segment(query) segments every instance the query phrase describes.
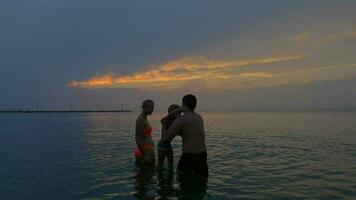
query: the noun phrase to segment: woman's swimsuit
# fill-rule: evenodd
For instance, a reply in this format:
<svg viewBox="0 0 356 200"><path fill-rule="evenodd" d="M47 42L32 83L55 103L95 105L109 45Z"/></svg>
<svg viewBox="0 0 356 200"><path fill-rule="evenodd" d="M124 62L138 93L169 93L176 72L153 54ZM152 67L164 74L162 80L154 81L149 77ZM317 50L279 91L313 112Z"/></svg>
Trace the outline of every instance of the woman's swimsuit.
<svg viewBox="0 0 356 200"><path fill-rule="evenodd" d="M143 134L145 138L145 139L149 137L150 138L151 138L152 130L153 129L149 126L144 128L144 134ZM134 150L134 152L136 159L140 159L142 156L142 152L140 148L136 146ZM144 144L143 148L146 150L154 151L154 145L152 144Z"/></svg>
<svg viewBox="0 0 356 200"><path fill-rule="evenodd" d="M166 151L172 148L172 147L170 143L161 143L161 141L158 145L158 150L161 151Z"/></svg>

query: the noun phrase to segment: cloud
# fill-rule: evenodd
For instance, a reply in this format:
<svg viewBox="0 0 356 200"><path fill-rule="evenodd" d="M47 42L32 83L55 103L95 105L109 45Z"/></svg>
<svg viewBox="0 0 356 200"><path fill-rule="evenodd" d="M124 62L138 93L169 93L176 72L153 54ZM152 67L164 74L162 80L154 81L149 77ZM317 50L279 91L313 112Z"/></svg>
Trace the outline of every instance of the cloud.
<svg viewBox="0 0 356 200"><path fill-rule="evenodd" d="M109 85L113 84L113 77L109 75L103 75L105 76L95 77L91 78L90 81L83 82L77 81L72 81L70 84L71 87L97 87Z"/></svg>
<svg viewBox="0 0 356 200"><path fill-rule="evenodd" d="M304 32L300 33L293 37L292 40L296 42L304 42L311 39L312 37L312 33L308 32Z"/></svg>
<svg viewBox="0 0 356 200"><path fill-rule="evenodd" d="M346 78L356 76L356 64L354 63L352 64L333 65L315 66L301 66L292 69L288 68L280 69L277 70L273 69L267 72L243 72L239 74L235 75L231 75L228 79L211 81L207 82L207 87L215 91L228 90L253 89L251 88L264 88L274 86L301 85L306 84L317 81L337 80L341 80Z"/></svg>
<svg viewBox="0 0 356 200"><path fill-rule="evenodd" d="M263 72L244 72L246 73L242 73L237 76L242 77L255 77L270 78L275 77L275 75L271 73Z"/></svg>
<svg viewBox="0 0 356 200"><path fill-rule="evenodd" d="M354 31L348 31L344 34L347 36L354 37L356 37L356 30Z"/></svg>
<svg viewBox="0 0 356 200"><path fill-rule="evenodd" d="M209 79L210 80L214 79L215 80L219 79L223 80L230 79L234 77L252 77L257 78L261 77L265 78L274 76L272 74L264 72L256 72L234 73L228 70L240 67L244 67L252 65L260 65L291 61L297 61L305 58L305 56L297 55L290 55L286 56L280 55L282 56L274 56L259 58L240 60L233 59L227 60L215 60L200 56L196 57L189 57L176 60L156 66L152 65L141 71L126 75L113 75L107 74L100 76L95 76L87 80L81 81L74 80L69 84L71 87L88 88L133 88L150 89L160 87L170 89L179 87L188 81Z"/></svg>
<svg viewBox="0 0 356 200"><path fill-rule="evenodd" d="M313 29L305 31L304 31L292 36L292 41L296 42L297 43L311 43L309 42L317 43L321 43L321 44L334 41L345 39L355 38L356 36L356 31L354 30L322 30Z"/></svg>
<svg viewBox="0 0 356 200"><path fill-rule="evenodd" d="M281 77L281 81L285 83L294 84L305 84L317 81L334 80L339 80L354 76L356 75L356 63L351 63L353 64L333 65L322 66L312 67L306 67L299 69L283 72L275 75Z"/></svg>

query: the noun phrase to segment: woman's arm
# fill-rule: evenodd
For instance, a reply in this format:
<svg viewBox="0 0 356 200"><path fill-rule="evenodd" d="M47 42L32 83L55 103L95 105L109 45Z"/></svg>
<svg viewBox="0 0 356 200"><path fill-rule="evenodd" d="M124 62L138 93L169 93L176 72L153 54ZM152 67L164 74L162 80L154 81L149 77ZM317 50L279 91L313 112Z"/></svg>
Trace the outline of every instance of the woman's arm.
<svg viewBox="0 0 356 200"><path fill-rule="evenodd" d="M167 115L161 119L161 121L162 125L168 121L166 120L168 120L177 114L182 112L182 108L180 108L182 107L178 108L172 111Z"/></svg>
<svg viewBox="0 0 356 200"><path fill-rule="evenodd" d="M136 121L136 123L135 138L136 144L139 148L144 155L144 147L143 149L144 145L144 123L143 119L139 118Z"/></svg>
<svg viewBox="0 0 356 200"><path fill-rule="evenodd" d="M166 121L162 121L161 119L162 126L161 133L161 138L160 143L163 143L163 141L165 137L165 135L167 131L167 125Z"/></svg>
<svg viewBox="0 0 356 200"><path fill-rule="evenodd" d="M180 119L176 119L173 123L171 127L167 130L165 126L166 126L166 123L164 123L162 129L162 133L164 136L163 140L162 141L163 143L167 143L171 142L171 141L175 136L181 132L182 124Z"/></svg>

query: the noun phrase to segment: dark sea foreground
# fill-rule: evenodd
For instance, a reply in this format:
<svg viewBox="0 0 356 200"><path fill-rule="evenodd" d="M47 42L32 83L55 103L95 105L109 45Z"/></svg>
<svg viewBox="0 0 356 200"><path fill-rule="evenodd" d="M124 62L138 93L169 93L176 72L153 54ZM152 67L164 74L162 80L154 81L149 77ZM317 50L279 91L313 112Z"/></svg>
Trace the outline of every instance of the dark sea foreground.
<svg viewBox="0 0 356 200"><path fill-rule="evenodd" d="M202 113L205 120L210 176L207 184L197 182L193 179L187 181L177 180L176 172L165 169L161 170L136 166L133 158L135 113L47 114L0 114L0 200L15 199L356 199L356 112L226 112L224 113ZM155 113L150 119L154 128L154 140L158 142L160 131L159 119L165 113ZM176 167L180 154L181 138L176 138L173 143Z"/></svg>

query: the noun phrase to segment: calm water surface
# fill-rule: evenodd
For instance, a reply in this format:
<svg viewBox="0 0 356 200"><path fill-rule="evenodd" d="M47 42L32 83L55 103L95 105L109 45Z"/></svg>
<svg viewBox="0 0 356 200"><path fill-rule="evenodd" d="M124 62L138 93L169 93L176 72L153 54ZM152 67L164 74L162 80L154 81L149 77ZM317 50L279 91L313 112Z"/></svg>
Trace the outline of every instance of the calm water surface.
<svg viewBox="0 0 356 200"><path fill-rule="evenodd" d="M195 183L194 180L178 181L175 172L150 168L143 169L135 165L133 157L134 137L134 124L137 113L89 114L0 114L0 199L208 199L353 199L356 195L356 112L350 112L242 112L226 113L202 113L205 120L210 176L207 185ZM165 113L154 113L150 120L154 128L154 140L158 141L160 134L159 118ZM177 137L173 143L176 166L180 153L181 138Z"/></svg>

